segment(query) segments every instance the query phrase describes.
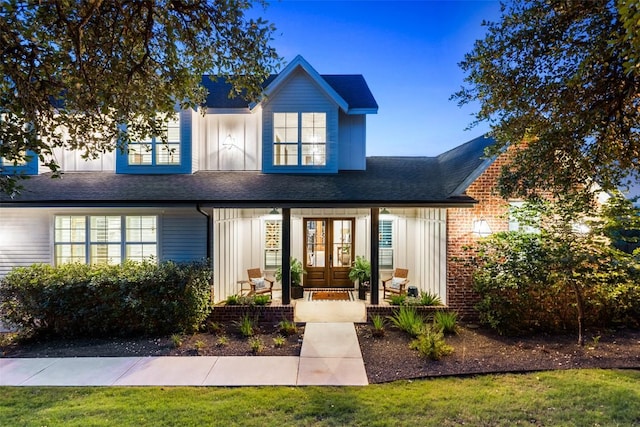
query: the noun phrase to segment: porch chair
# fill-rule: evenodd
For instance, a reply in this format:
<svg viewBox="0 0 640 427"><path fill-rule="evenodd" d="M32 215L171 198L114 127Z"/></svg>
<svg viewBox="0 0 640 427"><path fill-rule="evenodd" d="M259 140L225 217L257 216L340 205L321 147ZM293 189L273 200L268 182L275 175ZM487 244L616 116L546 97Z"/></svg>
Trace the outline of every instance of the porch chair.
<svg viewBox="0 0 640 427"><path fill-rule="evenodd" d="M382 280L383 290L383 299L387 299L386 294L389 293L393 294L402 295L406 293L406 287L409 282L408 275L409 269L396 268L394 271L393 276Z"/></svg>
<svg viewBox="0 0 640 427"><path fill-rule="evenodd" d="M275 280L273 278L267 277L263 274L260 268L253 268L247 270L249 279L250 290L248 295L269 294L273 297L272 291Z"/></svg>

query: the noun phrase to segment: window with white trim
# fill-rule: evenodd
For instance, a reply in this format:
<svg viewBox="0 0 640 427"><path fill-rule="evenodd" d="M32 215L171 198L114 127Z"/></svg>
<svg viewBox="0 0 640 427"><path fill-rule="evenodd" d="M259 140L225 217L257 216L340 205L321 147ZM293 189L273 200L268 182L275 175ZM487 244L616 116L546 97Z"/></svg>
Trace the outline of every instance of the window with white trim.
<svg viewBox="0 0 640 427"><path fill-rule="evenodd" d="M326 166L327 129L326 112L283 112L281 113L273 113L273 165L278 166Z"/></svg>
<svg viewBox="0 0 640 427"><path fill-rule="evenodd" d="M264 227L265 236L264 245L264 270L274 270L281 266L282 252L282 245L281 234L282 220L264 220Z"/></svg>
<svg viewBox="0 0 640 427"><path fill-rule="evenodd" d="M379 269L393 269L393 220L379 220Z"/></svg>
<svg viewBox="0 0 640 427"><path fill-rule="evenodd" d="M180 159L181 146L180 135L180 117L178 113L174 117L169 119L166 125L164 135L157 135L138 142L132 142L128 144L128 155L127 157L129 165L180 165ZM165 136L166 143L162 141Z"/></svg>
<svg viewBox="0 0 640 427"><path fill-rule="evenodd" d="M157 257L157 217L152 215L135 215L127 216L105 215L86 216L82 215L56 215L54 222L54 260L56 265L74 262L94 264L119 264L125 259L129 260L140 261Z"/></svg>

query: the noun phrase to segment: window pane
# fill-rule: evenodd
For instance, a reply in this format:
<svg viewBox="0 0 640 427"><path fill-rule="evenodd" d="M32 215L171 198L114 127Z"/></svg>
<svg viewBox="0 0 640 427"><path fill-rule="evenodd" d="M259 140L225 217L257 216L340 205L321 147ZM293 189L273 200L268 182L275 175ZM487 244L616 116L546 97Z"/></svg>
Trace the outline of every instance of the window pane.
<svg viewBox="0 0 640 427"><path fill-rule="evenodd" d="M164 144L158 141L156 148L157 164L180 164L180 144L172 143Z"/></svg>
<svg viewBox="0 0 640 427"><path fill-rule="evenodd" d="M298 146L291 144L274 144L274 165L298 165Z"/></svg>
<svg viewBox="0 0 640 427"><path fill-rule="evenodd" d="M157 257L157 239L156 241L157 230L156 226L157 220L157 216L127 216L125 221L126 227L126 249L125 257L130 260L139 261Z"/></svg>
<svg viewBox="0 0 640 427"><path fill-rule="evenodd" d="M379 268L384 269L393 269L393 245L392 226L393 224L391 220L380 220L379 225Z"/></svg>
<svg viewBox="0 0 640 427"><path fill-rule="evenodd" d="M121 242L121 220L120 216L92 216L90 219L90 229L91 242Z"/></svg>
<svg viewBox="0 0 640 427"><path fill-rule="evenodd" d="M100 264L104 263L109 264L117 264L121 263L121 244L92 244L90 250L90 264Z"/></svg>
<svg viewBox="0 0 640 427"><path fill-rule="evenodd" d="M326 148L325 144L302 144L302 165L326 165Z"/></svg>
<svg viewBox="0 0 640 427"><path fill-rule="evenodd" d="M151 144L139 143L130 143L128 147L128 163L131 165L147 165L152 164L152 148Z"/></svg>

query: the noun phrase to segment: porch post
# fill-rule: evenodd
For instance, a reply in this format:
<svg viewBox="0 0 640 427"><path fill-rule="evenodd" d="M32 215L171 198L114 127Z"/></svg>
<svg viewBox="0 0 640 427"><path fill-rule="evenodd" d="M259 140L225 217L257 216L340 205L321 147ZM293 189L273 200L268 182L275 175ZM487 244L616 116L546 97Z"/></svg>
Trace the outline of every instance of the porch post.
<svg viewBox="0 0 640 427"><path fill-rule="evenodd" d="M370 261L371 265L371 304L375 305L379 304L379 208L375 207L376 208L371 208L370 235L371 248L370 249L371 257Z"/></svg>
<svg viewBox="0 0 640 427"><path fill-rule="evenodd" d="M282 268L282 302L285 306L291 303L291 274L290 267L291 245L291 208L282 208L282 258L281 262Z"/></svg>

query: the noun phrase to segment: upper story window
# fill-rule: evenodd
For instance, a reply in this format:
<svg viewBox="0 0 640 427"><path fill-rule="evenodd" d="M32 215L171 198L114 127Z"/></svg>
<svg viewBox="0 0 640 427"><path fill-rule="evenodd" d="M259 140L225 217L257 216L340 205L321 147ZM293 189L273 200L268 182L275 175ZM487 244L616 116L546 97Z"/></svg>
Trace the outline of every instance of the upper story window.
<svg viewBox="0 0 640 427"><path fill-rule="evenodd" d="M327 126L326 112L282 112L274 113L273 120L274 135L273 140L273 166L326 166Z"/></svg>
<svg viewBox="0 0 640 427"><path fill-rule="evenodd" d="M153 215L134 215L130 216L106 215L85 216L81 215L57 215L54 222L54 253L56 265L73 262L96 264L120 264L123 259L140 261L157 257L157 217Z"/></svg>
<svg viewBox="0 0 640 427"><path fill-rule="evenodd" d="M508 228L509 231L521 231L527 233L538 233L540 232L539 228L529 224L521 224L520 220L522 219L525 214L521 211L525 205L525 201L509 201ZM526 217L528 218L524 218L530 222L533 220L533 223L537 222L535 218Z"/></svg>
<svg viewBox="0 0 640 427"><path fill-rule="evenodd" d="M0 157L0 173L7 173L12 174L16 173L27 174L38 174L38 158L34 153L27 151L21 151L19 154L19 158L13 159L9 159L4 157Z"/></svg>
<svg viewBox="0 0 640 427"><path fill-rule="evenodd" d="M156 135L141 141L130 141L125 150L118 150L116 154L116 173L125 174L187 174L192 172L192 138L193 134L192 125L192 110L181 110L167 121L160 135Z"/></svg>
<svg viewBox="0 0 640 427"><path fill-rule="evenodd" d="M180 117L177 115L167 122L164 135L157 135L140 142L133 142L128 145L128 165L180 165L180 150L181 146L180 133ZM163 136L167 142L163 142Z"/></svg>

